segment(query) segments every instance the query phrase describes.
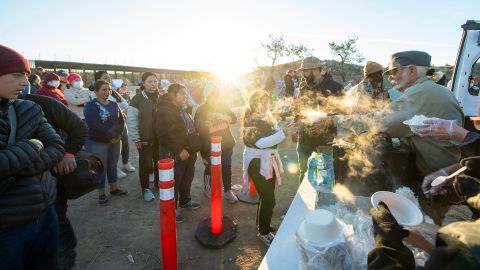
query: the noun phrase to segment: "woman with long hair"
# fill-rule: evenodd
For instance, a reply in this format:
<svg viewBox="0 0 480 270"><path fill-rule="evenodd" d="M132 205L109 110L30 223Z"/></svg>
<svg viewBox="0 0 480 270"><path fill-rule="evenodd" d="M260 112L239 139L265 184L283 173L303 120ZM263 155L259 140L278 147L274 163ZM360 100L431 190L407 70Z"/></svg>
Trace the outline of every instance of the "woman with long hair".
<svg viewBox="0 0 480 270"><path fill-rule="evenodd" d="M119 158L120 142L124 131L125 121L124 116L116 102L109 101L109 97L111 92L111 88L109 83L102 81L97 81L94 85L94 90L97 97L86 104L84 108L84 112L85 120L89 128L89 133L85 145L86 151L97 155L102 161L104 168L102 179L98 188L99 204L106 204L108 201L105 191L105 176L107 177L110 187L110 195L119 196L127 194L127 191L121 190L117 185L117 171L116 166Z"/></svg>
<svg viewBox="0 0 480 270"><path fill-rule="evenodd" d="M129 143L128 130L126 125L125 130L123 134L121 147L122 165L120 168L117 168L117 174L119 178L123 178L127 176L124 171L130 172L134 172L137 170L129 162ZM128 115L128 111L129 105L127 101L115 90L112 89L111 94L109 100L117 103L119 107L124 114L124 115ZM111 84L111 77L107 71L102 70L94 73L94 78L95 82L100 81L104 81ZM92 94L92 98L95 98L95 92L91 88Z"/></svg>
<svg viewBox="0 0 480 270"><path fill-rule="evenodd" d="M174 174L175 183L174 186L175 199L178 204L176 219L178 223L185 221L180 212L180 209L196 209L200 207L199 203L192 200L190 192L191 186L194 176L197 153L200 149L201 145L201 140L195 128L194 122L186 107L186 87L178 83L174 83L168 87L167 94L162 96L155 117L156 122L155 127L156 137L160 146L170 152L170 156L175 159Z"/></svg>
<svg viewBox="0 0 480 270"><path fill-rule="evenodd" d="M268 247L273 240L275 229L270 225L275 203L275 187L281 184L281 174L283 171L282 163L276 147L287 137L273 117L269 108L270 95L264 91L253 91L250 96L242 118L242 127L241 134L245 147L243 161L243 167L245 184L248 185L248 181L253 181L258 194L260 198L257 209L256 221L258 228L258 236Z"/></svg>
<svg viewBox="0 0 480 270"><path fill-rule="evenodd" d="M142 191L142 195L145 201L148 202L154 201L155 197L149 186L149 175L155 172L155 164L158 159L158 149L154 133L154 113L160 98L158 84L159 82L157 76L151 72L145 72L142 76L142 83L140 88L140 92L135 95L132 99L128 111L127 122L130 139L134 142L139 154L139 178Z"/></svg>

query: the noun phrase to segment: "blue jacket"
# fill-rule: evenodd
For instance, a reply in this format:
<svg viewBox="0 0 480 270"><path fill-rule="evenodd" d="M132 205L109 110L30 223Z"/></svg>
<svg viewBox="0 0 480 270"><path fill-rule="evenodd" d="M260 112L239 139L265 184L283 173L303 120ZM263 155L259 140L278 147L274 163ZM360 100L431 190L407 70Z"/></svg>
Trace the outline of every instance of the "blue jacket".
<svg viewBox="0 0 480 270"><path fill-rule="evenodd" d="M101 142L110 142L111 139L118 139L122 137L125 125L125 119L123 114L119 108L117 103L110 101L108 105L104 105L97 101L97 99L93 99L84 106L84 112L85 120L89 129L88 138L94 141ZM101 113L100 108L105 111ZM101 114L103 115L103 119L102 120Z"/></svg>

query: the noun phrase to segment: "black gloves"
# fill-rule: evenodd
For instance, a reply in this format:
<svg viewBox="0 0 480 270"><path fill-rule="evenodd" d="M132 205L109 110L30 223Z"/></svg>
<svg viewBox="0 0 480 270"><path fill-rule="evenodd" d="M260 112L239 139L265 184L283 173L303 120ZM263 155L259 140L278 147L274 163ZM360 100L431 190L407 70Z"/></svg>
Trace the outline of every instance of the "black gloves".
<svg viewBox="0 0 480 270"><path fill-rule="evenodd" d="M391 213L387 205L382 201L381 200L378 204L378 210L372 208L370 211L374 225L375 226L377 226L382 223L387 222L392 223L398 225L398 223Z"/></svg>
<svg viewBox="0 0 480 270"><path fill-rule="evenodd" d="M471 157L463 159L460 161L461 165L465 166L468 168L464 173L464 174L472 176L478 179L480 179L480 156L474 156L472 157Z"/></svg>
<svg viewBox="0 0 480 270"><path fill-rule="evenodd" d="M378 210L372 208L370 211L372 218L376 243L386 241L396 245L398 244L402 244L401 240L409 235L409 231L405 230L402 226L401 227L391 213L388 207L384 202L380 201L378 205Z"/></svg>
<svg viewBox="0 0 480 270"><path fill-rule="evenodd" d="M454 185L456 191L459 196L467 202L467 204L475 210L480 211L480 156L463 159L460 163L468 168L464 173L459 175L455 178Z"/></svg>
<svg viewBox="0 0 480 270"><path fill-rule="evenodd" d="M378 210L374 209L370 210L372 217L375 239L375 248L368 254L368 269L415 269L415 261L412 252L403 244L402 239L410 234L408 231L403 229L398 223L391 213L387 205L379 201Z"/></svg>

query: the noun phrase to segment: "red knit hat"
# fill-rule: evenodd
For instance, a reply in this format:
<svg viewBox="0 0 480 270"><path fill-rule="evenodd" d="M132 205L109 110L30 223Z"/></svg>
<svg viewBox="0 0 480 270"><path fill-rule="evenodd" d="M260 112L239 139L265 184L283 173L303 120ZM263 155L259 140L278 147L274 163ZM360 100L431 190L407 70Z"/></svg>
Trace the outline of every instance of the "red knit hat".
<svg viewBox="0 0 480 270"><path fill-rule="evenodd" d="M7 74L22 72L30 73L30 68L28 60L21 55L21 54L14 50L5 46L0 45L0 76Z"/></svg>
<svg viewBox="0 0 480 270"><path fill-rule="evenodd" d="M70 73L72 74L69 74L67 78L67 82L70 84L72 84L73 81L80 78L81 80L81 76L79 74L75 73Z"/></svg>
<svg viewBox="0 0 480 270"><path fill-rule="evenodd" d="M45 84L51 81L60 81L60 77L57 74L49 72L44 75L44 82Z"/></svg>

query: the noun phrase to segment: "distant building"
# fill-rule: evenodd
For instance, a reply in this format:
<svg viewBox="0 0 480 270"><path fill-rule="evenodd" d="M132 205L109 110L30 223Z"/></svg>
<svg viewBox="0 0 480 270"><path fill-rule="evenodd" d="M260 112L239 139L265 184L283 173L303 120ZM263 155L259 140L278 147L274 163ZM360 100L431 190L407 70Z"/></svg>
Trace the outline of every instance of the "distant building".
<svg viewBox="0 0 480 270"><path fill-rule="evenodd" d="M80 74L87 85L94 80L94 74L96 71L103 70L107 71L112 77L112 79L121 79L128 85L138 85L141 81L141 76L143 73L148 71L157 74L159 79L166 79L172 82L181 82L182 80L207 79L211 77L211 73L200 71L188 71L180 70L158 69L142 67L124 66L118 65L98 64L71 62L56 61L36 60L30 60L31 69L33 69L37 66L42 66L46 72L54 72L63 69L70 73L76 73Z"/></svg>

